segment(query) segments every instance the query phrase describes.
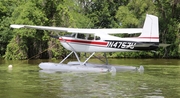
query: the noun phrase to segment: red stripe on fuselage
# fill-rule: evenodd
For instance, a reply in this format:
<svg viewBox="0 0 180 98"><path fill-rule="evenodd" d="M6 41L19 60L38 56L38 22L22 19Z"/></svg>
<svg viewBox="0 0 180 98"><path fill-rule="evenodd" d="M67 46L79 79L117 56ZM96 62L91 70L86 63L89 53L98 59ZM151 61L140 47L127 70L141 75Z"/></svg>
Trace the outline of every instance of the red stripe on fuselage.
<svg viewBox="0 0 180 98"><path fill-rule="evenodd" d="M65 40L67 42L73 42L82 44L86 44L99 45L107 45L108 42L103 42L101 41L102 42L98 41L91 40L93 41L84 40L86 41L82 40L77 40L69 39L65 39L59 38L60 41L64 41Z"/></svg>
<svg viewBox="0 0 180 98"><path fill-rule="evenodd" d="M140 38L151 39L159 39L159 37L137 37Z"/></svg>

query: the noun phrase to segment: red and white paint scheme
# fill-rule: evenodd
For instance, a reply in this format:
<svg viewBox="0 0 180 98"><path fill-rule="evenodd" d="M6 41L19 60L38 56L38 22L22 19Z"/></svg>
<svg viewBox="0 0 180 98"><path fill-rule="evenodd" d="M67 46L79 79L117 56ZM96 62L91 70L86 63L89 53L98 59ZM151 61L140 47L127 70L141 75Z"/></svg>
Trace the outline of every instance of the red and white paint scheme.
<svg viewBox="0 0 180 98"><path fill-rule="evenodd" d="M60 32L67 32L71 33L70 35L60 36L57 37L60 41L63 46L68 50L72 51L65 59L71 55L73 52L76 56L78 61L80 62L79 58L76 53L77 52L85 52L92 53L92 55L83 63L84 65L95 52L119 52L130 51L149 50L153 50L158 48L160 44L159 43L159 30L158 17L157 17L153 15L148 15L147 13L143 28L121 28L101 29L90 29L74 28L54 27L42 26L22 25L12 25L9 27L14 28L31 28L36 29L53 31ZM139 37L131 37L123 38L111 35L114 34L122 34L125 33L130 34L141 33ZM63 59L61 63L64 61Z"/></svg>

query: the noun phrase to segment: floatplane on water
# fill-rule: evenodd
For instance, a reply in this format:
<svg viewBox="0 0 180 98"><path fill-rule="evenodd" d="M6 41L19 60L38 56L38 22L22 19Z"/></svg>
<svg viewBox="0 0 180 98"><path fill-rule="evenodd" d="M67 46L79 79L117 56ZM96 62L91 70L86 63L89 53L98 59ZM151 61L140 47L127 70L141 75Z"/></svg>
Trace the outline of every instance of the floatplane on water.
<svg viewBox="0 0 180 98"><path fill-rule="evenodd" d="M59 63L43 62L39 64L39 68L46 70L67 71L75 71L96 72L106 72L119 70L124 69L131 70L135 70L139 69L140 70L144 70L144 69L141 65L139 68L135 67L117 66L108 65L108 61L107 60L106 55L104 55L106 59L106 64L102 65L89 63L86 62L97 52L105 52L103 53L110 52L124 52L129 51L127 52L135 51L150 50L154 50L158 48L162 44L159 44L159 34L158 17L157 17L153 15L148 15L147 13L143 28L122 28L102 29L87 29L56 27L42 26L22 25L18 25L14 24L9 27L14 28L30 28L42 30L46 30L60 32L67 32L72 33L71 35L59 36L58 37L62 46L71 51L69 55L68 55ZM122 34L125 33L130 34L141 33L139 37L131 37L125 38L117 37L109 34ZM81 62L79 56L78 58L77 52L91 53L91 55L83 62ZM66 63L68 64L63 64L63 63L69 56L73 54L74 53L77 59L77 61L71 62Z"/></svg>

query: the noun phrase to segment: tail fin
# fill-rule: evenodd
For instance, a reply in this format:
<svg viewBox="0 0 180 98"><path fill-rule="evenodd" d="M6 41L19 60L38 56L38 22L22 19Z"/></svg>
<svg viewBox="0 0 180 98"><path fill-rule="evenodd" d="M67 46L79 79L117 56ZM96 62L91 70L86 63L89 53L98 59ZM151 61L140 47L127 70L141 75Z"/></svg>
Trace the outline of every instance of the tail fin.
<svg viewBox="0 0 180 98"><path fill-rule="evenodd" d="M145 38L149 40L147 41L154 42L159 42L159 30L158 17L157 17L153 15L148 15L147 13L146 17L142 32L140 36L138 37L141 38Z"/></svg>

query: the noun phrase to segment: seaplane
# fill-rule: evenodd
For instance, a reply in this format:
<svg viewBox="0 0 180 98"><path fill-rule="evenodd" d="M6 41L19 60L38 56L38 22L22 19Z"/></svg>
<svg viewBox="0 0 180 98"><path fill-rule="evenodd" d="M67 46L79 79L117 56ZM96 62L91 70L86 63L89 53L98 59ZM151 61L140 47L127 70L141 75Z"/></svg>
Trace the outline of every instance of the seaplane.
<svg viewBox="0 0 180 98"><path fill-rule="evenodd" d="M67 32L68 34L63 36L59 36L59 35L55 37L59 40L63 47L70 51L71 51L60 63L44 62L40 63L39 66L41 69L46 70L69 71L75 71L96 72L110 72L114 71L115 72L122 69L144 70L143 66L138 67L140 68L134 67L132 66L131 68L124 66L118 67L120 66L113 66L108 64L108 62L107 58L105 54L108 52L126 52L141 51L154 50L161 46L159 43L159 30L158 17L156 16L147 14L145 20L143 27L144 28L113 28L99 29L71 28L59 27L39 26L27 25L23 25L13 24L9 26L12 28L28 28L58 32ZM88 63L88 61L96 52L103 52L106 60L104 65L103 65ZM125 38L115 36L112 34L125 34L123 33L129 34L133 34L140 33L140 36L136 37L125 37ZM78 52L90 53L90 56L86 58L86 60L82 62L78 56ZM77 60L78 61L71 61L66 64L62 63L72 54L74 54Z"/></svg>

